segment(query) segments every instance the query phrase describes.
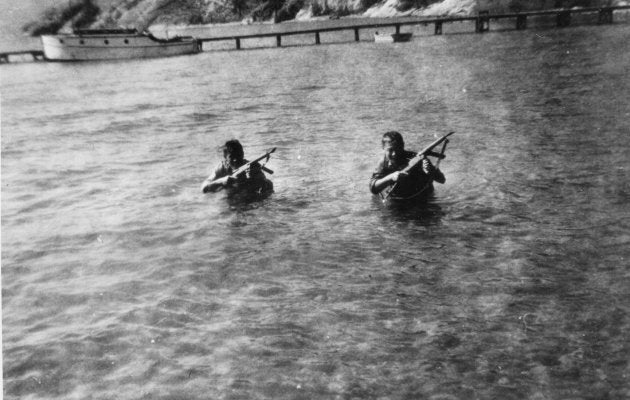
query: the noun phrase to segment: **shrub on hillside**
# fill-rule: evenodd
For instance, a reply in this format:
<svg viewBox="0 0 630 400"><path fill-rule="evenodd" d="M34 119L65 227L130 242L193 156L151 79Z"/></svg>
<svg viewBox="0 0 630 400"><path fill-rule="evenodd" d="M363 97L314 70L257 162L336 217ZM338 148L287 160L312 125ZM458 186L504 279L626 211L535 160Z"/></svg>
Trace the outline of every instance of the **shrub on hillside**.
<svg viewBox="0 0 630 400"><path fill-rule="evenodd" d="M61 6L47 8L37 20L29 22L22 27L22 30L32 36L36 36L44 34L54 34L68 22L72 20L75 27L86 27L95 21L100 11L99 7L92 3L92 0L75 0Z"/></svg>
<svg viewBox="0 0 630 400"><path fill-rule="evenodd" d="M298 12L304 7L305 1L303 0L287 0L277 13L276 18L276 22L280 22L294 19Z"/></svg>

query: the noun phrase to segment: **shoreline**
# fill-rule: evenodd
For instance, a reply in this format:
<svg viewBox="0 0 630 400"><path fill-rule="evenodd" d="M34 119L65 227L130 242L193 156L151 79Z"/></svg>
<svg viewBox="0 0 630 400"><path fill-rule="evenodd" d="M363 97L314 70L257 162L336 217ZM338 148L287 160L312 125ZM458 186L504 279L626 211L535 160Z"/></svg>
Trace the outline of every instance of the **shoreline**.
<svg viewBox="0 0 630 400"><path fill-rule="evenodd" d="M350 29L356 25L401 23L431 20L439 17L433 16L422 16L400 15L388 17L370 17L363 15L353 15L338 18L320 17L279 22L265 21L247 23L239 22L187 25L176 25L158 24L150 26L148 30L157 37L170 38L176 36L215 37L236 36L262 34L280 34L311 29L321 29L343 27ZM0 52L35 50L43 49L40 38L10 32L2 36L10 40L6 42L0 42ZM555 17L551 15L529 17L527 29L552 28ZM597 24L596 17L591 14L574 14L571 26L592 25ZM626 23L630 20L630 9L625 9L615 10L615 16L613 24ZM490 32L494 31L492 27L502 27L496 30L510 29L512 22L493 20L491 24ZM470 29L470 33L474 33L474 25ZM444 34L452 33L446 28ZM557 11L560 9L544 10L545 11Z"/></svg>
<svg viewBox="0 0 630 400"><path fill-rule="evenodd" d="M157 24L152 26L148 29L156 35L173 34L199 36L201 31L209 37L216 36L245 35L252 34L275 33L279 34L311 29L322 29L338 27L346 27L350 29L354 26L374 24L387 24L419 22L427 21L427 25L432 25L435 18L473 18L477 15L437 16L424 16L402 15L387 17L370 17L363 15L354 15L334 19L317 17L312 19L293 20L274 23L270 21L254 22L247 24L237 22L229 23L189 25L173 25ZM555 24L555 14L529 16L527 29L547 28ZM597 16L593 13L573 13L571 26L597 25ZM630 9L615 10L613 23L624 23L630 21ZM510 26L515 25L511 18L501 20L492 20L490 26ZM539 10L552 13L563 9L550 9L548 10ZM470 32L475 33L473 25ZM507 15L498 13L490 15ZM473 23L471 20L463 23ZM448 34L447 28L444 34Z"/></svg>

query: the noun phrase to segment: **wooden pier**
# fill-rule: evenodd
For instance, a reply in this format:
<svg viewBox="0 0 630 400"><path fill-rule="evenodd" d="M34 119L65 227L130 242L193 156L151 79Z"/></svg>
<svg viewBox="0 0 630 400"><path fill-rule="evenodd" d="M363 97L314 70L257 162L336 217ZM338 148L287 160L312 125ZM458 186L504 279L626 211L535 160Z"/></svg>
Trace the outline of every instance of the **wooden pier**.
<svg viewBox="0 0 630 400"><path fill-rule="evenodd" d="M27 50L23 51L4 52L0 53L0 63L8 63L15 59L16 57L23 61L25 56L29 57L31 61L44 61L45 59L44 52L40 50Z"/></svg>
<svg viewBox="0 0 630 400"><path fill-rule="evenodd" d="M615 11L630 10L630 6L617 6L613 7L606 7L575 9L561 9L503 14L490 14L486 12L480 12L477 16L458 17L418 18L419 19L392 18L392 22L369 23L361 22L353 23L352 19L343 20L344 25L319 28L286 30L287 31L251 34L205 37L196 37L201 44L205 42L234 41L236 50L240 50L244 40L262 38L275 37L276 47L282 47L282 36L303 35L313 35L315 45L322 45L321 34L327 32L350 30L354 30L354 41L360 42L360 29L395 28L395 33L400 33L401 27L407 25L434 25L434 35L443 35L443 24L459 22L472 22L476 33L489 32L491 21L506 20L513 20L515 29L520 30L527 29L528 18L549 16L555 19L555 25L560 28L571 25L572 15L583 14L589 14L596 15L598 24L612 24ZM21 51L0 53L0 63L7 63L16 58L22 61L24 56L30 56L33 62L46 60L43 51L39 50ZM282 24L269 25L275 29L283 29Z"/></svg>
<svg viewBox="0 0 630 400"><path fill-rule="evenodd" d="M393 27L398 34L402 26L409 25L434 25L434 35L441 35L443 31L443 25L447 23L462 22L468 21L474 23L474 32L479 33L489 32L491 20L499 20L514 19L515 30L523 30L527 28L528 18L548 16L555 17L557 27L565 27L571 25L571 15L576 14L597 14L598 24L613 24L613 11L630 10L630 6L618 6L614 7L606 7L575 9L562 9L504 14L490 14L486 12L480 12L477 16L459 17L446 17L415 19L406 21L396 20L391 22L377 23L359 23L353 24L348 19L348 25L320 28L291 30L287 31L238 35L207 37L196 38L201 42L234 41L236 50L242 49L242 42L247 39L276 37L276 47L282 47L282 36L303 35L314 35L314 44L321 45L321 34L327 32L350 30L354 30L354 41L360 42L360 30Z"/></svg>

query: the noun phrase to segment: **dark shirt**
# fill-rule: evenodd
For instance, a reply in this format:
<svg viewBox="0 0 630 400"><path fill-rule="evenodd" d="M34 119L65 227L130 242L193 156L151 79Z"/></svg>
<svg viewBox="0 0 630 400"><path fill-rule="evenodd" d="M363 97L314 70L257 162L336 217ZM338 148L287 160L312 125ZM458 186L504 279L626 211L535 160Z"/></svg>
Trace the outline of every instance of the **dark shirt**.
<svg viewBox="0 0 630 400"><path fill-rule="evenodd" d="M429 175L424 172L422 166L422 161L411 170L407 176L400 176L398 182L387 187L380 192L383 197L388 193L388 197L395 199L410 199L421 195L425 196L433 192L433 180L443 181L444 177L439 170L433 168L433 174ZM390 162L383 158L379 163L370 180L369 186L372 193L377 194L379 193L375 187L375 182L396 171L403 170L417 153L406 151L394 162Z"/></svg>
<svg viewBox="0 0 630 400"><path fill-rule="evenodd" d="M267 180L261 168L260 164L256 162L250 165L250 170L249 174L245 173L241 173L236 179L236 181L229 188L235 190L246 189L256 191L265 185ZM229 165L222 161L215 169L213 174L212 181L233 174L235 170ZM245 164L249 161L244 159L241 165Z"/></svg>

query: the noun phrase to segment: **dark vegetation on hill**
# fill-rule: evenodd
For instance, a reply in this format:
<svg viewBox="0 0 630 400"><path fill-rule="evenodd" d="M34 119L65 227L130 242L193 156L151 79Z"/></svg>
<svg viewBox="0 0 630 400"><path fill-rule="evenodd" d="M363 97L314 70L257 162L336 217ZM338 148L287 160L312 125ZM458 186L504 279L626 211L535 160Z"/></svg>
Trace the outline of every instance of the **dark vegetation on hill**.
<svg viewBox="0 0 630 400"><path fill-rule="evenodd" d="M68 21L72 21L73 24L78 27L89 26L97 19L101 9L90 0L74 0L62 6L47 8L37 19L27 23L22 27L23 31L33 36L49 33L55 33L65 25Z"/></svg>

